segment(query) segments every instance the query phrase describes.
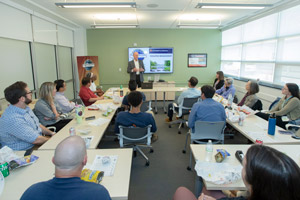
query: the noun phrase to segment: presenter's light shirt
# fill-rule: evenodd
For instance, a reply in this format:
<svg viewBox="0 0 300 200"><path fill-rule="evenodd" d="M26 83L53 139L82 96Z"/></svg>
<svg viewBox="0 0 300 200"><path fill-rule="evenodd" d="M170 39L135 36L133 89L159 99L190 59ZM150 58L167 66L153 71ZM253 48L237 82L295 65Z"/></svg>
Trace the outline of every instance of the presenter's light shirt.
<svg viewBox="0 0 300 200"><path fill-rule="evenodd" d="M67 113L73 110L75 106L75 103L74 102L70 102L65 96L63 92L56 92L55 98L54 96L55 101L61 109L61 110L63 113Z"/></svg>
<svg viewBox="0 0 300 200"><path fill-rule="evenodd" d="M193 98L200 97L201 95L201 91L199 89L195 88L188 88L188 89L182 92L180 96L179 96L177 101L178 103L179 106L183 101L184 98Z"/></svg>
<svg viewBox="0 0 300 200"><path fill-rule="evenodd" d="M210 98L207 98L200 102L194 104L190 113L188 121L188 126L193 129L192 130L194 133L194 130L195 122L199 120L202 121L214 122L221 121L226 121L226 115L225 110L222 104Z"/></svg>
<svg viewBox="0 0 300 200"><path fill-rule="evenodd" d="M134 60L135 68L137 68L138 70L136 73L136 75L139 75L140 74L139 70L139 60L135 61L137 60Z"/></svg>
<svg viewBox="0 0 300 200"><path fill-rule="evenodd" d="M42 129L40 128L40 124L38 119L31 110L28 106L24 109L17 107L13 105L9 105L8 107L0 118L0 139L2 146L7 146L16 151L22 150L26 150L31 148L35 145L31 144L42 134Z"/></svg>
<svg viewBox="0 0 300 200"><path fill-rule="evenodd" d="M59 199L64 200L93 200L111 200L109 193L105 187L99 184L88 182L82 180L78 177L73 177L71 178L54 178L48 181L37 183L28 188L24 193L21 198L21 200L55 200Z"/></svg>

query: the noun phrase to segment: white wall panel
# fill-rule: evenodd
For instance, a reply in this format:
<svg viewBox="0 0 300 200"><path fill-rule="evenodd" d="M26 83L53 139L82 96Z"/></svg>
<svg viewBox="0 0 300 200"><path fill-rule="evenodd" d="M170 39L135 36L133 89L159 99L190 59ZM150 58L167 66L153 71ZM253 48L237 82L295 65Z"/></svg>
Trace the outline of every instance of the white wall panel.
<svg viewBox="0 0 300 200"><path fill-rule="evenodd" d="M57 43L57 34L56 25L52 23L37 17L33 16L32 15L33 30L34 38L34 42L38 42L43 43L56 45Z"/></svg>

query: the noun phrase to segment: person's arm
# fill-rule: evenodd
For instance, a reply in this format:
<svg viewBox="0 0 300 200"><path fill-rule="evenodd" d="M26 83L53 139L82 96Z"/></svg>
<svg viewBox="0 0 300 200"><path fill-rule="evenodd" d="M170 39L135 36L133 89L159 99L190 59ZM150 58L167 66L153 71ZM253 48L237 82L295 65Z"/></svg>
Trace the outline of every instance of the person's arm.
<svg viewBox="0 0 300 200"><path fill-rule="evenodd" d="M32 144L39 145L44 144L47 140L48 142L49 138L42 136L38 136L34 142L32 142Z"/></svg>
<svg viewBox="0 0 300 200"><path fill-rule="evenodd" d="M194 128L196 117L196 113L198 109L198 108L197 104L194 104L189 115L188 122L188 127L192 129Z"/></svg>
<svg viewBox="0 0 300 200"><path fill-rule="evenodd" d="M94 98L90 98L88 101L92 103L92 102L96 102L98 100L103 100L104 98L103 94L102 96Z"/></svg>
<svg viewBox="0 0 300 200"><path fill-rule="evenodd" d="M222 94L224 90L224 85L223 87L217 90L216 89L216 94L220 95L221 94Z"/></svg>
<svg viewBox="0 0 300 200"><path fill-rule="evenodd" d="M134 61L130 61L129 63L128 61L128 65L127 72L130 73L135 73L137 70L138 69L133 66L132 67L132 63L134 66Z"/></svg>
<svg viewBox="0 0 300 200"><path fill-rule="evenodd" d="M177 102L178 104L179 107L183 101L184 97L185 97L185 93L187 91L182 92L178 98Z"/></svg>
<svg viewBox="0 0 300 200"><path fill-rule="evenodd" d="M283 98L281 98L279 102L274 106L273 107L268 113L273 113L271 112L279 111L280 110L283 103L285 99Z"/></svg>
<svg viewBox="0 0 300 200"><path fill-rule="evenodd" d="M144 66L143 61L139 61L139 72L143 73L145 70Z"/></svg>
<svg viewBox="0 0 300 200"><path fill-rule="evenodd" d="M35 110L42 114L44 117L45 118L49 119L49 120L57 118L56 117L56 116L52 109L52 107L46 103L47 102L41 100L39 103L36 103L35 108Z"/></svg>
<svg viewBox="0 0 300 200"><path fill-rule="evenodd" d="M40 124L40 128L42 129L42 133L45 135L53 136L55 133L50 130L44 126Z"/></svg>
<svg viewBox="0 0 300 200"><path fill-rule="evenodd" d="M244 105L249 106L247 107L252 108L257 101L258 99L256 95L251 95L247 97L246 98Z"/></svg>
<svg viewBox="0 0 300 200"><path fill-rule="evenodd" d="M54 113L55 117L56 120L59 116L59 114L54 103L50 105L53 113Z"/></svg>
<svg viewBox="0 0 300 200"><path fill-rule="evenodd" d="M157 131L156 123L152 115L150 114L149 113L152 127L151 128L151 132L153 133Z"/></svg>
<svg viewBox="0 0 300 200"><path fill-rule="evenodd" d="M290 100L289 101L283 108L278 111L273 111L269 113L274 113L278 116L283 116L288 114L299 106L299 99L298 99L295 97Z"/></svg>
<svg viewBox="0 0 300 200"><path fill-rule="evenodd" d="M75 106L75 103L74 102L70 102L66 97L63 97L55 100L57 101L55 102L59 103L61 108L65 110L68 110L69 113Z"/></svg>

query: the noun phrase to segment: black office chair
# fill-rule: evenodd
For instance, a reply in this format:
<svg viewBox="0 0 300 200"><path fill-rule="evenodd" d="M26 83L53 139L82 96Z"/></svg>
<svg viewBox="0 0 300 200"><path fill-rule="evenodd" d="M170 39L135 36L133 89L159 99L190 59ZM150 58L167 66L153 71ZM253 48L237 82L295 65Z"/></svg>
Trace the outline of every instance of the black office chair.
<svg viewBox="0 0 300 200"><path fill-rule="evenodd" d="M177 106L177 104L175 103L173 103L173 112L176 113L176 110L178 110L178 112L177 116L178 120L173 121L169 123L169 128L171 128L171 125L175 124L179 124L178 130L178 134L181 134L181 130L180 130L184 125L187 121L184 117L185 115L189 115L193 105L197 102L198 102L200 97L195 97L197 98L184 98L184 99L181 105ZM178 109L174 109L177 107Z"/></svg>
<svg viewBox="0 0 300 200"><path fill-rule="evenodd" d="M263 109L263 106L261 100L258 99L256 103L250 108L255 111L258 110L259 110L259 111Z"/></svg>

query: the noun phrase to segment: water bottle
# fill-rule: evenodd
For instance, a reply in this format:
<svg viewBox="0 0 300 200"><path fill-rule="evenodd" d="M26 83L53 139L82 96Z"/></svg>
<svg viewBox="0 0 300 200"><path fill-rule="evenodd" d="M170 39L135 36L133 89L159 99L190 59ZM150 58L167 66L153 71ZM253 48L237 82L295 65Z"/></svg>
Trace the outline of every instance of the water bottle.
<svg viewBox="0 0 300 200"><path fill-rule="evenodd" d="M123 97L123 87L124 86L120 85L120 97Z"/></svg>
<svg viewBox="0 0 300 200"><path fill-rule="evenodd" d="M269 117L268 124L268 133L269 135L273 135L275 134L276 122L276 116L274 112L273 115L272 113Z"/></svg>
<svg viewBox="0 0 300 200"><path fill-rule="evenodd" d="M211 162L213 153L213 145L211 140L210 139L206 145L206 154L205 161L210 162Z"/></svg>
<svg viewBox="0 0 300 200"><path fill-rule="evenodd" d="M233 101L233 97L231 93L230 93L228 97L228 106L230 109Z"/></svg>

